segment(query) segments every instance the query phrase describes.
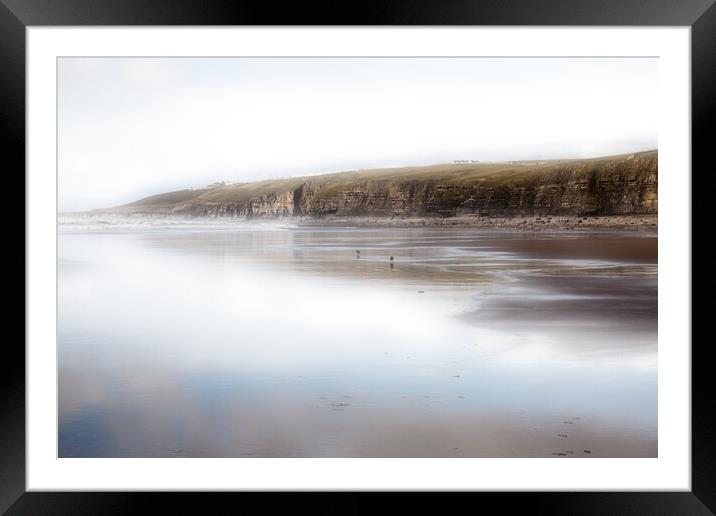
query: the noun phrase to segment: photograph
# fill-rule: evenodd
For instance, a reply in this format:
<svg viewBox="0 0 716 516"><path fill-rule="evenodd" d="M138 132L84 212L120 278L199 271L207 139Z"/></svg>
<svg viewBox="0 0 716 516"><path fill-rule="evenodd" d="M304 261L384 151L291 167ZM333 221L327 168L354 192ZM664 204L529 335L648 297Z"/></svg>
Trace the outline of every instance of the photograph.
<svg viewBox="0 0 716 516"><path fill-rule="evenodd" d="M658 458L658 271L659 59L655 57L163 57L57 57L57 456L70 458Z"/></svg>

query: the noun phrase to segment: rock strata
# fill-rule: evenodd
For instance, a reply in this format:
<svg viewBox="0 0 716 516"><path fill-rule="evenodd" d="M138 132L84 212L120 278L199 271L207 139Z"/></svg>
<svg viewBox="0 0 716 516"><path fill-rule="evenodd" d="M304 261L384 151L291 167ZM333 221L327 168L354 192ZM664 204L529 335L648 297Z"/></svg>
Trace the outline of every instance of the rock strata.
<svg viewBox="0 0 716 516"><path fill-rule="evenodd" d="M536 225L547 224L545 217L646 216L658 213L658 157L657 150L633 154L585 160L459 164L349 172L253 183L234 184L193 191L188 190L157 195L123 206L101 211L122 214L171 215L198 217L231 217L243 219L297 218L326 221L359 218L390 220L456 220L529 218Z"/></svg>

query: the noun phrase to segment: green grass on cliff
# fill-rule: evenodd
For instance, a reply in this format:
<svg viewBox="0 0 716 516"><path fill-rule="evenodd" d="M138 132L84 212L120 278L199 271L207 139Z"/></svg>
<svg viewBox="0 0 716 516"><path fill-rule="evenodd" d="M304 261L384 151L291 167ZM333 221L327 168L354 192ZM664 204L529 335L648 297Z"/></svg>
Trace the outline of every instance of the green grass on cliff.
<svg viewBox="0 0 716 516"><path fill-rule="evenodd" d="M560 176L587 175L594 171L610 173L633 167L633 160L647 160L645 169L656 168L657 150L638 153L579 160L550 160L488 163L452 164L352 171L230 185L202 190L184 190L151 196L130 204L125 207L162 207L190 201L199 204L210 204L232 202L244 202L256 197L278 195L293 191L307 183L320 188L314 198L326 198L345 189L373 183L390 182L397 186L411 182L420 183L429 182L443 185L467 186L488 180L494 188L507 188L553 180Z"/></svg>
<svg viewBox="0 0 716 516"><path fill-rule="evenodd" d="M139 200L126 205L128 207L166 206L189 201L210 190L207 189L186 189L184 190L176 191L160 194L153 195Z"/></svg>
<svg viewBox="0 0 716 516"><path fill-rule="evenodd" d="M212 202L237 202L246 201L249 199L266 195L279 194L294 190L298 188L306 182L306 178L293 178L289 179L272 180L226 186L213 189L201 195L201 199Z"/></svg>

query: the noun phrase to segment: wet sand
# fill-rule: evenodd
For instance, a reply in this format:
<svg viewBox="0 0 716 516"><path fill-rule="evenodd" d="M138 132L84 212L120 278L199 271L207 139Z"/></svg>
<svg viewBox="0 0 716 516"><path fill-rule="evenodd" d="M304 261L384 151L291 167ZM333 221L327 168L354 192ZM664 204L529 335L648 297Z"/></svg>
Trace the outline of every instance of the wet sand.
<svg viewBox="0 0 716 516"><path fill-rule="evenodd" d="M59 408L59 453L66 457L650 457L657 455L656 399L657 239L648 233L499 233L462 228L158 227L147 229L60 232Z"/></svg>

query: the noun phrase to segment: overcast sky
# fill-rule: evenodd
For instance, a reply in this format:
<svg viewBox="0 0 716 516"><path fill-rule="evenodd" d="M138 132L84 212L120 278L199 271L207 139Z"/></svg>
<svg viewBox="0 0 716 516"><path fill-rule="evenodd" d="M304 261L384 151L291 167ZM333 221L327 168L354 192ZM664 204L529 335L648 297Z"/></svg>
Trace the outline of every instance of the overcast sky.
<svg viewBox="0 0 716 516"><path fill-rule="evenodd" d="M217 180L248 181L364 168L441 163L455 159L508 160L542 158L590 157L657 148L657 60L629 58L585 59L419 58L275 58L60 58L58 66L59 210L72 211L119 205L154 193L205 185Z"/></svg>

